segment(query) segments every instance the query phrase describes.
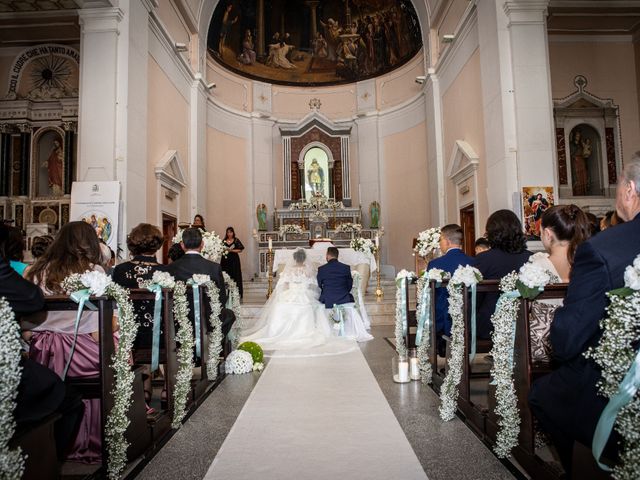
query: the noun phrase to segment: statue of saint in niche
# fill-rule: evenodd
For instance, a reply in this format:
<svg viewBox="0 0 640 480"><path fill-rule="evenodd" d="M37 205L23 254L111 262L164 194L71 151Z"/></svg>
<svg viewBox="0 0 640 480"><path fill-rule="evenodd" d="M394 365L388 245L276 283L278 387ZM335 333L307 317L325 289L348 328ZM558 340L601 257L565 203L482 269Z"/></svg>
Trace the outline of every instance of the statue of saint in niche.
<svg viewBox="0 0 640 480"><path fill-rule="evenodd" d="M602 195L602 186L600 170L600 161L599 148L600 138L596 130L588 124L582 124L575 127L570 133L569 140L571 169L572 175L572 185L573 195L577 196L594 195Z"/></svg>
<svg viewBox="0 0 640 480"><path fill-rule="evenodd" d="M325 179L324 171L315 158L311 161L307 174L307 179L312 191L313 195L324 194L324 177Z"/></svg>
<svg viewBox="0 0 640 480"><path fill-rule="evenodd" d="M38 196L58 196L63 195L64 176L63 172L64 158L64 153L62 145L62 140L59 134L54 131L48 131L38 139L39 155L39 172L37 172L38 178Z"/></svg>

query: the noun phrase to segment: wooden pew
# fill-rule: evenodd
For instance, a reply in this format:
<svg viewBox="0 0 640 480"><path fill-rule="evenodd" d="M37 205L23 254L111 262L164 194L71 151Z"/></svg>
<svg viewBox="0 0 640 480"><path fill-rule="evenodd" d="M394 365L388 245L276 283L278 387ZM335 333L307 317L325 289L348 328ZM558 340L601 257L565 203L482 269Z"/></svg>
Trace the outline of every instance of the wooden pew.
<svg viewBox="0 0 640 480"><path fill-rule="evenodd" d="M105 436L106 421L114 403L112 391L114 386L114 373L111 367L111 362L115 349L113 338L112 320L113 314L113 301L105 297L91 297L90 302L97 307L99 318L99 337L100 372L97 377L83 378L66 377L65 383L74 387L86 399L100 398L101 421L102 459L101 473L106 473L107 455ZM131 421L126 433L127 439L130 443L128 454L129 459L133 459L147 448L150 440L147 429L142 384L142 370L137 368L134 384L133 402L129 411L129 417ZM67 296L58 295L45 298L45 311L77 311L78 305Z"/></svg>
<svg viewBox="0 0 640 480"><path fill-rule="evenodd" d="M410 297L411 286L417 283L417 279L412 277L405 283L405 290L407 318L407 327L406 334L404 340L407 349L416 348L415 341L416 335L411 333L411 328L417 327L417 323L416 310L411 310L410 305Z"/></svg>
<svg viewBox="0 0 640 480"><path fill-rule="evenodd" d="M430 309L431 327L428 333L430 338L429 359L432 369L432 382L431 387L439 396L442 383L444 381L445 373L445 369L441 372L438 367L437 344L437 327L435 319L436 313L436 281L430 281L428 285L430 298ZM441 284L441 288L446 288L448 284L448 280L444 280Z"/></svg>
<svg viewBox="0 0 640 480"><path fill-rule="evenodd" d="M12 450L19 446L24 456L26 456L25 467L22 480L54 480L59 478L60 474L60 467L57 456L56 444L54 434L54 424L62 415L55 413L36 423L26 425L16 431L9 445Z"/></svg>

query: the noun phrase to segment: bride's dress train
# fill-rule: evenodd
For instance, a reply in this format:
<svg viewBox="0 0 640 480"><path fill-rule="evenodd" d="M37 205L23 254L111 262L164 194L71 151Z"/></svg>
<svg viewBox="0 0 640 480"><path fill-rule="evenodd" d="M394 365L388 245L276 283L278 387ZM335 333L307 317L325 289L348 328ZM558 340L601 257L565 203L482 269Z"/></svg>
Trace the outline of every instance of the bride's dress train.
<svg viewBox="0 0 640 480"><path fill-rule="evenodd" d="M240 342L251 341L259 344L265 352L265 356L312 356L345 353L357 348L353 339L337 337L332 333L332 323L323 304L319 302L320 291L317 285L314 269L305 265L287 266L282 273L273 293L255 324L243 330L241 334Z"/></svg>

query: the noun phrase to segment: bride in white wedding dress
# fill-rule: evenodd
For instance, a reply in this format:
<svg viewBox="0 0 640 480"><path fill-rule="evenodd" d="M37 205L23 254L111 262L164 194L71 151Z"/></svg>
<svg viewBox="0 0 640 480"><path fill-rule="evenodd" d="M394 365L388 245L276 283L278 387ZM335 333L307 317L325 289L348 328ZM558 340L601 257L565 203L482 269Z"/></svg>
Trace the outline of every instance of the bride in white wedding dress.
<svg viewBox="0 0 640 480"><path fill-rule="evenodd" d="M251 341L257 343L266 351L276 351L276 354L267 352L266 356L311 356L343 353L354 349L356 345L353 339L338 337L332 333L332 323L323 304L319 302L320 291L316 278L317 270L306 261L306 253L302 248L293 253L293 263L285 267L270 298L266 303L261 315L254 325L244 329L241 334L240 342Z"/></svg>

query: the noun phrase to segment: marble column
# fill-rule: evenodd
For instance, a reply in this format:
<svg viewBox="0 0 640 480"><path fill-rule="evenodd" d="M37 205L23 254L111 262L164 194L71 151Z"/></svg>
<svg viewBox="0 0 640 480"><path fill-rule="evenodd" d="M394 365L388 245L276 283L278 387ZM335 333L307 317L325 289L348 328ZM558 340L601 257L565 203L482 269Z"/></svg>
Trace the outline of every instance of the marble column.
<svg viewBox="0 0 640 480"><path fill-rule="evenodd" d="M311 41L315 40L317 33L317 7L320 3L319 0L309 0L304 3L310 8L311 14Z"/></svg>
<svg viewBox="0 0 640 480"><path fill-rule="evenodd" d="M62 126L65 132L64 145L64 194L71 194L71 187L75 177L75 156L74 152L76 147L75 143L76 137L75 132L78 125L74 122L63 122Z"/></svg>
<svg viewBox="0 0 640 480"><path fill-rule="evenodd" d="M265 39L264 16L264 0L257 0L257 22L256 29L257 54L260 58L265 55Z"/></svg>
<svg viewBox="0 0 640 480"><path fill-rule="evenodd" d="M20 163L20 178L18 195L23 196L29 196L30 165L31 165L30 159L31 135L32 127L29 123L17 124L20 131L21 140Z"/></svg>
<svg viewBox="0 0 640 480"><path fill-rule="evenodd" d="M11 136L10 134L11 130L9 124L2 124L0 127L0 197L8 196L10 192L11 166Z"/></svg>

